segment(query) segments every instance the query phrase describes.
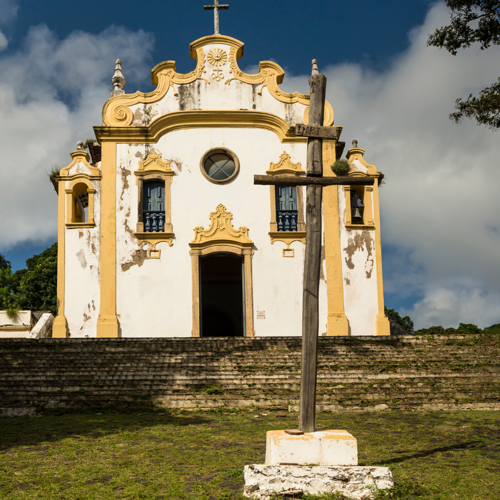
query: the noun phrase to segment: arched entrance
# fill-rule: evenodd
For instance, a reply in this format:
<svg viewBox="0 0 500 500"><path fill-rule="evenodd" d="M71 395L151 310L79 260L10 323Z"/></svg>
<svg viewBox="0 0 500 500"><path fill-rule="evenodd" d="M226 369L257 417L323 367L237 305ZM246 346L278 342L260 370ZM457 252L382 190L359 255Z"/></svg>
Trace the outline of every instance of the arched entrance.
<svg viewBox="0 0 500 500"><path fill-rule="evenodd" d="M231 224L232 214L221 203L210 215L211 223L209 228L195 227L195 239L189 243L192 266L193 316L192 337L209 336L241 336L254 337L252 263L253 243L248 236L248 228L240 226L237 231Z"/></svg>
<svg viewBox="0 0 500 500"><path fill-rule="evenodd" d="M200 332L202 337L241 337L245 336L244 258L236 255L220 253L201 257L199 265L200 279Z"/></svg>

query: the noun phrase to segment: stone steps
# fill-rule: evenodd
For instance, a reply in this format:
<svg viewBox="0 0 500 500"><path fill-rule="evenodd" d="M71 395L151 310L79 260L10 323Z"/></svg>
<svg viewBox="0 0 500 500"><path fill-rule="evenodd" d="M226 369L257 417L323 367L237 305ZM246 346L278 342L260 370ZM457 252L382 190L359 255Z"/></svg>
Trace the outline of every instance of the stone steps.
<svg viewBox="0 0 500 500"><path fill-rule="evenodd" d="M0 408L44 408L117 405L131 407L154 403L173 408L256 407L294 407L298 405L300 381L301 339L295 337L248 339L86 339L0 340ZM500 363L500 343L495 335L487 335L480 337L453 336L370 338L319 338L317 399L319 407L334 409L378 409L390 407L455 407L459 405L494 405L499 402Z"/></svg>

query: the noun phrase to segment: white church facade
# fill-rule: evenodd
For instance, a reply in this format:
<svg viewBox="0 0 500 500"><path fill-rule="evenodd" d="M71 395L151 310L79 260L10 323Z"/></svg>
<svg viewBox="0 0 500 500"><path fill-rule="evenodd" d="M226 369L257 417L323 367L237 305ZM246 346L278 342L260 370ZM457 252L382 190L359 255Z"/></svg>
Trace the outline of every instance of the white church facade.
<svg viewBox="0 0 500 500"><path fill-rule="evenodd" d="M58 314L54 322L53 338L126 337L301 336L302 300L305 240L305 186L254 186L254 175L306 175L307 138L295 135L295 125L308 123L309 95L283 92L279 87L285 72L275 62L261 62L258 75L241 72L237 61L243 56L243 43L226 35L211 35L190 44L190 54L197 66L189 74L177 74L174 61L159 63L151 72L154 92L127 94L122 90L124 80L119 62L113 80L112 96L104 105L101 126L94 127L97 143L89 145L91 156L80 146L71 154L72 162L60 171L58 186ZM320 335L343 336L390 335L389 322L384 313L378 181L380 173L363 159L364 151L355 144L347 153L351 176L375 176L374 186L327 186L323 195L323 227L320 293ZM324 176L336 176L330 167L341 156L344 144L338 141L342 127L337 127L337 140L323 140ZM333 108L326 102L325 125L334 126Z"/></svg>

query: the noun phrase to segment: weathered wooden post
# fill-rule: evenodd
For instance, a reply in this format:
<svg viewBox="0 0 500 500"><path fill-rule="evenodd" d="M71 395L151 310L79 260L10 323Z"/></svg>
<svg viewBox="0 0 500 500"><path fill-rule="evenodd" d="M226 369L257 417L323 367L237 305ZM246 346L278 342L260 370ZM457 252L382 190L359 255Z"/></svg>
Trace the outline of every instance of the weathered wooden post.
<svg viewBox="0 0 500 500"><path fill-rule="evenodd" d="M302 352L300 402L299 429L304 432L314 432L315 426L317 367L317 351L319 324L319 301L318 303L321 258L322 214L322 186L309 184L306 190L306 241L303 284ZM309 81L310 91L309 125L313 127L322 127L324 119L324 108L326 88L326 75L320 75L317 67L316 60L313 60L312 74ZM309 137L307 153L307 177L321 177L323 173L322 137Z"/></svg>
<svg viewBox="0 0 500 500"><path fill-rule="evenodd" d="M317 352L319 328L319 305L318 301L321 259L322 219L322 187L334 185L372 185L375 178L345 177L323 177L323 139L337 139L336 128L323 126L326 88L326 76L319 74L316 60L313 60L312 73L309 83L310 91L309 125L296 124L295 129L296 135L308 137L307 162L307 175L303 177L287 175L254 175L254 184L264 185L307 186L306 203L306 246L304 266L303 291L302 356L300 402L299 429L302 433L315 431L317 364Z"/></svg>

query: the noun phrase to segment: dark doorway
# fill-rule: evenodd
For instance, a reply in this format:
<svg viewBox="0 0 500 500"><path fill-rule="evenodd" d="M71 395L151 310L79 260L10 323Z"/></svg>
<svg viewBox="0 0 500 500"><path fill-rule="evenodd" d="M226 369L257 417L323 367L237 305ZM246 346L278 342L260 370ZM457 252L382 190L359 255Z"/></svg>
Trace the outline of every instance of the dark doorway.
<svg viewBox="0 0 500 500"><path fill-rule="evenodd" d="M226 254L218 254L200 258L200 311L201 337L241 337L245 335L244 325L245 321L244 314L243 275L243 258Z"/></svg>

